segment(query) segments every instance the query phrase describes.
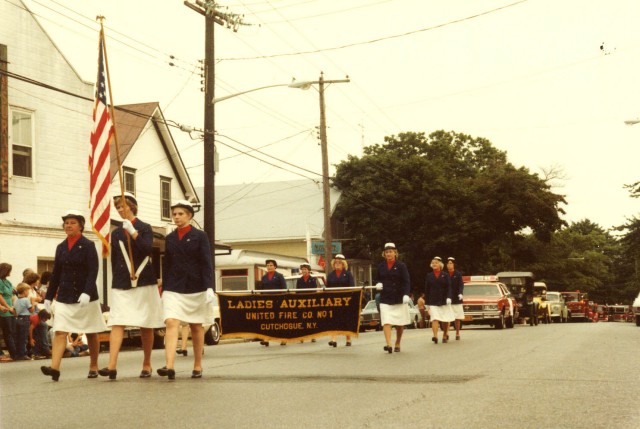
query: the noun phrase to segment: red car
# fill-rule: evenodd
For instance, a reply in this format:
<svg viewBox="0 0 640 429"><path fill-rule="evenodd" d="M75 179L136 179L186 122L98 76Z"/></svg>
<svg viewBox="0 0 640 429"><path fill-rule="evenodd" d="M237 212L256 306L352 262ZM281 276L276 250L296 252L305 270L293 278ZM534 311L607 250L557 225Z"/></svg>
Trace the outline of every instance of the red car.
<svg viewBox="0 0 640 429"><path fill-rule="evenodd" d="M498 282L496 276L463 276L464 286L464 294L463 307L465 315L464 324L492 325L497 329L509 328L513 328L518 315L518 309L516 300L511 296L505 284Z"/></svg>

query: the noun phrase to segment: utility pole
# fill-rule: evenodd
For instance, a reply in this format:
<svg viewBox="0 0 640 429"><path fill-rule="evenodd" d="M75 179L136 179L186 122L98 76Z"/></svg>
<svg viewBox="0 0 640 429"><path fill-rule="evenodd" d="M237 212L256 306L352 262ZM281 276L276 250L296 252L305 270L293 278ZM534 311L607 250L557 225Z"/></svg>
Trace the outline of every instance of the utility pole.
<svg viewBox="0 0 640 429"><path fill-rule="evenodd" d="M242 17L236 14L217 11L218 5L214 0L195 0L195 4L185 0L184 5L199 13L205 17L205 50L204 73L205 92L204 109L204 199L203 203L204 229L207 235L213 255L213 274L215 279L215 167L214 159L215 153L215 105L213 101L215 89L215 54L214 31L215 24L223 25L236 31L242 23Z"/></svg>
<svg viewBox="0 0 640 429"><path fill-rule="evenodd" d="M332 257L332 240L331 217L330 194L329 171L328 150L326 128L325 100L324 96L325 84L338 83L348 83L351 79L335 80L325 81L322 71L317 82L310 82L313 84L318 84L319 89L320 111L320 134L322 165L323 187L323 207L324 229L324 247L325 273L327 277L331 270L330 264Z"/></svg>

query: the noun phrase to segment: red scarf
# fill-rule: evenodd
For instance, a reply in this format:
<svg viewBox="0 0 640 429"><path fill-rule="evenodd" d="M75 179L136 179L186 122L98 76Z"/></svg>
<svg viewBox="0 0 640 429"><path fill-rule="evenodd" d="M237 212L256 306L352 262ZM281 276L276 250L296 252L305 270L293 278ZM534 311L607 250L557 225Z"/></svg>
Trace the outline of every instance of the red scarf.
<svg viewBox="0 0 640 429"><path fill-rule="evenodd" d="M180 228L177 229L179 240L183 240L182 239L186 233L188 233L191 229L191 225L187 225L187 226Z"/></svg>
<svg viewBox="0 0 640 429"><path fill-rule="evenodd" d="M303 279L306 283L307 282L310 276L308 275L303 275Z"/></svg>
<svg viewBox="0 0 640 429"><path fill-rule="evenodd" d="M450 276L451 277L455 276L454 275L454 272L456 271L453 270L449 270L448 272Z"/></svg>
<svg viewBox="0 0 640 429"><path fill-rule="evenodd" d="M273 276L274 278L275 272L275 271L273 272L268 272L267 275L268 279L271 280L272 280Z"/></svg>
<svg viewBox="0 0 640 429"><path fill-rule="evenodd" d="M433 272L436 278L438 278L440 275L441 271L439 270L434 270Z"/></svg>
<svg viewBox="0 0 640 429"><path fill-rule="evenodd" d="M68 236L67 239L68 250L70 251L77 241L78 241L82 234L77 234L77 235L72 237Z"/></svg>
<svg viewBox="0 0 640 429"><path fill-rule="evenodd" d="M335 273L336 271L336 276L339 278L341 276L342 270L336 270Z"/></svg>
<svg viewBox="0 0 640 429"><path fill-rule="evenodd" d="M389 270L392 268L395 263L395 259L390 261L389 260L385 261L387 262L387 266Z"/></svg>

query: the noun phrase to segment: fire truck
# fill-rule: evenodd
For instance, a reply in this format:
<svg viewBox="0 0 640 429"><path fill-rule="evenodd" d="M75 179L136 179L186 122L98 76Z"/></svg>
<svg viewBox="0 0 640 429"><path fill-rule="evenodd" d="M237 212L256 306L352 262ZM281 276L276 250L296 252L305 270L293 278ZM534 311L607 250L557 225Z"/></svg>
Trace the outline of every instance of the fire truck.
<svg viewBox="0 0 640 429"><path fill-rule="evenodd" d="M587 293L582 293L578 290L571 292L561 292L569 309L569 319L574 320L589 321L590 308Z"/></svg>

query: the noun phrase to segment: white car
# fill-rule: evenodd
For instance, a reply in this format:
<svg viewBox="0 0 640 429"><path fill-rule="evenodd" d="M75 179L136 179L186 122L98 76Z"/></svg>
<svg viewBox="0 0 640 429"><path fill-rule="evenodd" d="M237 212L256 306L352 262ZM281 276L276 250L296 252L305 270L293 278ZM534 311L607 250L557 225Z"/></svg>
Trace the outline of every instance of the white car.
<svg viewBox="0 0 640 429"><path fill-rule="evenodd" d="M548 291L546 294L546 300L547 304L550 308L550 312L551 318L554 322L561 322L559 323L567 322L569 317L568 314L568 309L565 302L564 297L558 292Z"/></svg>

